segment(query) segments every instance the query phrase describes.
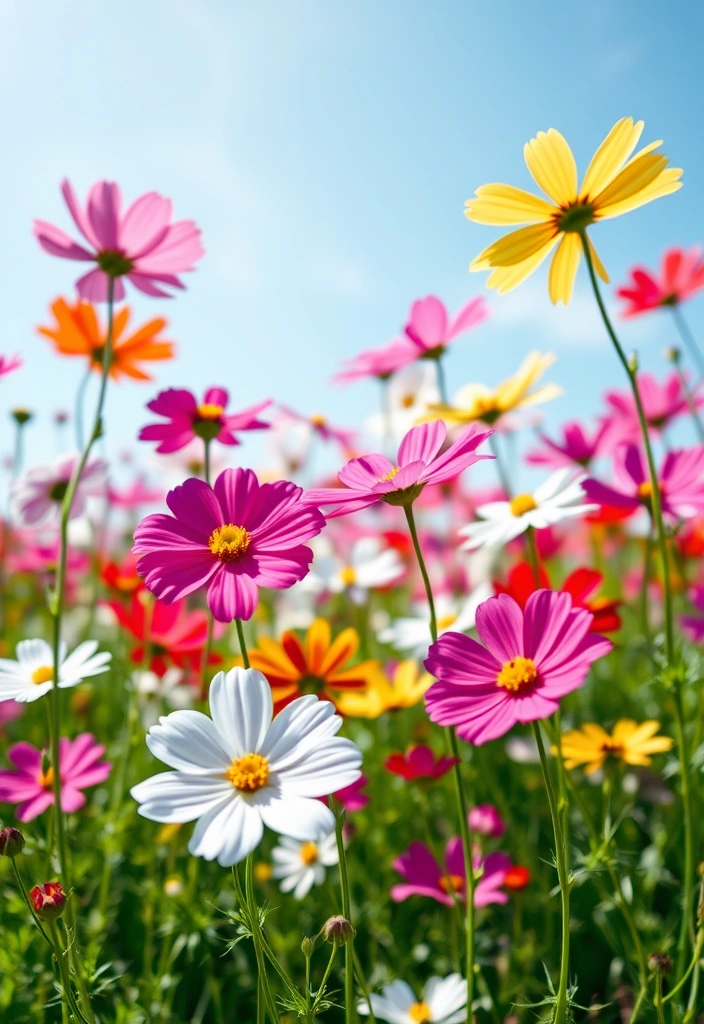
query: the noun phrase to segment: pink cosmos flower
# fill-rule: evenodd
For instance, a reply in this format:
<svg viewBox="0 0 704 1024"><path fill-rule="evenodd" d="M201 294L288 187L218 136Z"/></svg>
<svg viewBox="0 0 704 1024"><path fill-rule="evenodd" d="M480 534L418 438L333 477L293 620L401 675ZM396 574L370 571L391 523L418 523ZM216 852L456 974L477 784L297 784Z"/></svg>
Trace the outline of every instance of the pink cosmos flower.
<svg viewBox="0 0 704 1024"><path fill-rule="evenodd" d="M396 859L392 866L405 879L404 883L393 886L390 891L391 898L396 902L401 902L413 895L427 896L447 906L452 906L454 902L452 894L462 901L466 898L466 876L462 846L460 838L451 838L447 844L445 854L445 871L441 868L426 845L417 841L412 842L407 852ZM475 887L474 906L480 908L493 903L504 904L508 902L508 895L501 890L507 872L511 865L509 856L502 852L493 852L485 858L475 857L474 862L475 873L481 870L481 875Z"/></svg>
<svg viewBox="0 0 704 1024"><path fill-rule="evenodd" d="M471 829L474 833L491 838L500 838L505 834L507 826L496 807L490 804L482 804L470 809L468 816L468 822Z"/></svg>
<svg viewBox="0 0 704 1024"><path fill-rule="evenodd" d="M168 493L166 502L173 515L155 514L147 516L136 529L133 553L140 556L136 570L144 577L147 588L165 603L171 603L206 586L208 604L215 618L223 622L251 618L258 604L258 586L284 590L307 575L314 553L303 543L319 534L326 523L320 511L301 502L302 489L288 481L260 484L255 473L247 469L224 469L211 489L203 480L191 478Z"/></svg>
<svg viewBox="0 0 704 1024"><path fill-rule="evenodd" d="M279 403L279 407L284 416L284 423L286 419L309 425L312 432L326 442L335 441L339 444L344 452L351 453L356 431L349 429L335 427L330 424L326 417L320 414L305 416L285 405Z"/></svg>
<svg viewBox="0 0 704 1024"><path fill-rule="evenodd" d="M406 754L400 753L392 753L385 762L385 767L389 772L400 776L408 781L422 780L433 781L439 779L452 769L460 760L449 756L441 756L436 758L431 748L426 745L419 745L410 749Z"/></svg>
<svg viewBox="0 0 704 1024"><path fill-rule="evenodd" d="M659 276L640 266L633 268L630 273L631 280L628 284L617 289L617 295L628 303L620 315L627 317L639 315L657 308L675 306L689 298L704 287L704 259L699 246L694 246L689 249L673 247L665 251L662 258Z"/></svg>
<svg viewBox="0 0 704 1024"><path fill-rule="evenodd" d="M17 354L10 356L0 354L0 378L20 368L23 364L21 357Z"/></svg>
<svg viewBox="0 0 704 1024"><path fill-rule="evenodd" d="M482 430L474 423L441 455L448 429L441 420L411 428L402 441L395 466L385 455L374 454L352 460L337 474L344 487L309 490L302 499L305 503L317 505L338 505L326 518L332 518L361 510L381 501L394 505L411 505L427 484L439 484L453 479L474 463L494 456L475 454L476 450L491 434L492 430Z"/></svg>
<svg viewBox="0 0 704 1024"><path fill-rule="evenodd" d="M453 319L448 316L448 312L443 302L434 295L413 302L408 322L405 326L405 333L416 348L415 358L438 358L454 339L482 323L488 316L488 306L483 297L475 298L465 305Z"/></svg>
<svg viewBox="0 0 704 1024"><path fill-rule="evenodd" d="M476 746L506 734L516 723L527 723L547 717L558 709L560 698L583 684L592 662L613 649L610 641L589 631L593 616L586 609L574 608L569 594L542 589L530 594L524 611L511 596L503 594L488 599L477 609L476 628L483 645L463 634L448 631L432 646L424 666L438 680L425 694L426 708L432 721L447 726L457 726L458 735Z"/></svg>
<svg viewBox="0 0 704 1024"><path fill-rule="evenodd" d="M23 473L10 488L11 505L15 521L21 526L36 528L58 521L60 508L75 468L80 458L75 452L59 456L52 464L33 467ZM70 518L75 518L83 514L89 497L104 498L107 492L107 463L100 459L91 459L84 468L72 503Z"/></svg>
<svg viewBox="0 0 704 1024"><path fill-rule="evenodd" d="M53 768L46 763L44 753L28 743L22 741L9 749L8 757L17 770L5 769L0 771L0 802L19 804L15 816L19 821L26 822L33 820L54 803L53 783L54 779ZM100 759L105 751L105 747L97 743L91 734L85 733L72 740L61 738L59 745L59 762L62 787L62 809L70 814L80 808L87 802L82 790L102 783L109 775L112 765Z"/></svg>
<svg viewBox="0 0 704 1024"><path fill-rule="evenodd" d="M364 350L352 359L344 361L342 369L333 377L333 382L347 384L357 380L372 378L380 380L386 380L395 372L408 364L418 357L414 346L410 343L408 338L399 339L397 338L378 349Z"/></svg>
<svg viewBox="0 0 704 1024"><path fill-rule="evenodd" d="M690 519L704 512L704 447L700 446L668 452L658 472L658 478L661 495L663 513L673 519ZM603 505L633 510L641 506L650 508L652 489L646 459L638 446L631 444L618 449L613 459L614 477L614 486L609 486L591 478L585 480L583 486L589 500L598 502Z"/></svg>
<svg viewBox="0 0 704 1024"><path fill-rule="evenodd" d="M108 497L111 505L126 509L135 509L144 504L152 504L163 499L163 491L156 488L150 488L143 479L138 478L123 490L118 490L112 487L108 487Z"/></svg>
<svg viewBox="0 0 704 1024"><path fill-rule="evenodd" d="M686 614L679 617L680 625L690 641L696 644L704 644L704 615L700 614L698 615ZM698 585L692 588L689 592L689 597L692 604L698 612L704 613L704 586Z"/></svg>
<svg viewBox="0 0 704 1024"><path fill-rule="evenodd" d="M13 700L0 702L0 737L3 737L5 732L4 727L7 723L14 720L22 715L25 711L25 705Z"/></svg>
<svg viewBox="0 0 704 1024"><path fill-rule="evenodd" d="M527 453L526 460L530 464L543 466L553 469L574 466L586 467L602 453L603 441L607 428L606 424L601 425L590 435L578 421L568 421L562 428L562 442L552 440L542 433L538 433L542 446Z"/></svg>
<svg viewBox="0 0 704 1024"><path fill-rule="evenodd" d="M361 791L367 786L369 780L365 775L361 775L357 781L333 794L336 799L341 803L347 813L353 813L362 810L369 804L370 800L369 795Z"/></svg>
<svg viewBox="0 0 704 1024"><path fill-rule="evenodd" d="M97 263L97 267L80 278L76 284L80 297L95 302L108 301L110 279L114 282L114 299L119 302L125 297L124 276L142 293L157 297L171 297L167 288L181 289L185 287L177 275L194 269L194 264L205 254L200 240L201 232L193 221L170 222L173 203L155 192L143 194L122 215L120 189L115 183L101 181L93 185L88 195L85 211L81 206L68 179L63 179L61 191L75 224L88 246L75 242L60 229L42 220L35 221L34 234L42 248L51 255L72 260Z"/></svg>
<svg viewBox="0 0 704 1024"><path fill-rule="evenodd" d="M646 419L650 428L655 431L661 431L680 415L688 415L690 411L685 391L678 373L674 372L661 384L653 374L639 372L637 380ZM635 401L630 391L609 390L604 396L609 409L603 418L602 451L614 452L622 443L638 443L641 433ZM697 386L692 391L691 398L698 409L704 405L704 395Z"/></svg>
<svg viewBox="0 0 704 1024"><path fill-rule="evenodd" d="M156 398L147 404L147 408L158 415L166 417L166 422L147 425L140 430L139 440L159 441L156 452L169 453L182 449L196 437L209 441L216 440L223 444L232 446L240 443L235 435L236 431L267 429L270 424L257 419L257 415L271 404L271 400L266 400L237 413L228 415L225 411L229 398L227 390L219 387L211 387L205 393L203 403L198 404L195 396L188 390L171 388L159 393Z"/></svg>

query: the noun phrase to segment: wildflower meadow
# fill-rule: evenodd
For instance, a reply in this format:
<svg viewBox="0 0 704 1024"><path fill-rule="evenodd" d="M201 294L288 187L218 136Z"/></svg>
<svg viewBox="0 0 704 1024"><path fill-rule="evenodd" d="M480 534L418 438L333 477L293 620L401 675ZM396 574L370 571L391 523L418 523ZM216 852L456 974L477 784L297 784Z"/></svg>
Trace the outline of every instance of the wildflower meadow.
<svg viewBox="0 0 704 1024"><path fill-rule="evenodd" d="M625 115L612 126L580 173L567 138L575 124L536 132L505 171L514 184L466 182L467 297L458 309L431 293L398 310L398 334L384 346L366 338L321 391L377 383L378 409L359 406L359 421L342 424L272 394L251 394L245 357L207 361L208 337L199 338L210 386L160 387L159 373L179 358L166 310L210 274L208 237L180 199L99 180L84 195L63 179L61 221L41 219L48 196L37 195L33 235L37 265L75 269L75 287L47 295L32 338L0 355L0 393L13 434L0 534L0 1021L56 1024L472 1024L701 1022L704 1018L704 670L704 343L689 326L687 306L704 290L704 253L673 238L657 267L634 262L627 279L613 282L598 253L601 237L628 228L629 214L641 207L639 228L687 182L640 120ZM580 274L611 352L611 375L593 388L593 414L546 430L540 413L561 394L549 345L510 367L498 351L492 380L453 379L447 357L456 347L481 346L487 320L534 273L545 304L569 304ZM71 411L55 418L58 452L38 461L24 456L34 419L23 364L29 345L76 368ZM132 462L111 461L105 439L121 426L106 413L113 388L141 389L143 418ZM622 338L629 318L650 318L671 343L657 372L645 372ZM150 303L148 319L132 310L135 297Z"/></svg>

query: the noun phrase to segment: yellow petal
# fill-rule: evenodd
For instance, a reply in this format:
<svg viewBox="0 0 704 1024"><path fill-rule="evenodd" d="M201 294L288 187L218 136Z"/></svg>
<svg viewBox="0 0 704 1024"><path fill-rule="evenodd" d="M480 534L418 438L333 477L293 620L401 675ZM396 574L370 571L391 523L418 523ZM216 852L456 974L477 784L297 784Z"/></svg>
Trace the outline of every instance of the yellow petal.
<svg viewBox="0 0 704 1024"><path fill-rule="evenodd" d="M552 128L547 133L541 132L524 147L524 158L530 172L536 182L553 201L561 206L566 205L575 200L577 196L577 170L573 154L568 144L560 132Z"/></svg>
<svg viewBox="0 0 704 1024"><path fill-rule="evenodd" d="M534 382L554 363L556 356L550 353L545 354L538 351L530 351L516 373L501 383L496 389L495 397L498 405L505 409L513 407L525 394Z"/></svg>
<svg viewBox="0 0 704 1024"><path fill-rule="evenodd" d="M631 211L656 199L672 194L682 187L681 177L683 173L682 168L668 168L664 170L645 188L630 198L611 205L607 208L598 210L598 216L600 220L609 219Z"/></svg>
<svg viewBox="0 0 704 1024"><path fill-rule="evenodd" d="M580 237L575 233L567 233L563 238L552 260L549 275L549 292L551 301L555 304L561 301L567 306L571 298L582 249Z"/></svg>
<svg viewBox="0 0 704 1024"><path fill-rule="evenodd" d="M635 125L630 117L618 121L598 148L589 165L581 187L580 198L587 199L601 191L611 182L635 148L645 123L639 120Z"/></svg>
<svg viewBox="0 0 704 1024"><path fill-rule="evenodd" d="M649 186L667 166L668 158L662 154L646 153L636 160L629 163L612 181L603 191L596 195L592 201L597 217L601 209L628 199Z"/></svg>
<svg viewBox="0 0 704 1024"><path fill-rule="evenodd" d="M563 395L564 392L562 388L555 384L550 383L539 388L529 394L524 396L520 401L516 403L515 408L530 406L545 403Z"/></svg>
<svg viewBox="0 0 704 1024"><path fill-rule="evenodd" d="M475 197L465 202L465 217L474 222L491 225L507 225L536 223L548 221L556 211L554 207L541 198L521 189L502 184L488 184L476 189Z"/></svg>
<svg viewBox="0 0 704 1024"><path fill-rule="evenodd" d="M521 284L536 270L549 254L557 242L560 235L556 234L546 245L531 257L522 263L512 266L495 268L487 281L487 288L496 288L498 294L505 294Z"/></svg>
<svg viewBox="0 0 704 1024"><path fill-rule="evenodd" d="M472 270L511 266L526 261L543 247L558 232L555 224L551 222L528 226L509 233L493 243L480 253L469 267Z"/></svg>

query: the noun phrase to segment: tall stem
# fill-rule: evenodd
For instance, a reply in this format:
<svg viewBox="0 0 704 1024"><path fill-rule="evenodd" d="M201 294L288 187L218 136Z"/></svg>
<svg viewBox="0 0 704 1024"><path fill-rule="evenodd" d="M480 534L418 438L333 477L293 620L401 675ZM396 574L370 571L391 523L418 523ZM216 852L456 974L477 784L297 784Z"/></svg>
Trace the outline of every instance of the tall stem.
<svg viewBox="0 0 704 1024"><path fill-rule="evenodd" d="M240 649L243 660L244 668L249 669L250 665L246 643L244 635L243 625L241 619L235 619L236 628L238 636Z"/></svg>
<svg viewBox="0 0 704 1024"><path fill-rule="evenodd" d="M74 414L76 434L76 446L78 450L84 449L83 428L83 409L86 389L91 375L91 365L90 361L79 384L76 395L75 414ZM105 351L102 356L105 358Z"/></svg>
<svg viewBox="0 0 704 1024"><path fill-rule="evenodd" d="M443 355L439 354L435 360L436 365L437 381L438 389L440 396L440 400L443 405L448 405L448 398L446 380L443 362Z"/></svg>
<svg viewBox="0 0 704 1024"><path fill-rule="evenodd" d="M412 508L412 505L405 505L404 510L414 550L423 581L429 608L430 631L433 644L437 641L438 635L436 614L434 600L431 586L427 570L420 546Z"/></svg>
<svg viewBox="0 0 704 1024"><path fill-rule="evenodd" d="M674 350L670 358L674 366L683 391L700 444L704 444L704 426L698 412L696 400L697 387L693 390L690 389L688 381L680 365L680 354L678 350Z"/></svg>
<svg viewBox="0 0 704 1024"><path fill-rule="evenodd" d="M699 376L704 378L704 357L701 352L697 342L683 315L679 304L675 304L671 308L676 327L693 363L696 365Z"/></svg>
<svg viewBox="0 0 704 1024"><path fill-rule="evenodd" d="M246 897L258 972L258 980L267 1010L274 1024L278 1024L279 1018L269 984L263 952L262 943L262 936L259 917L259 913L255 898L253 883L253 855L249 854L246 861L245 877Z"/></svg>
<svg viewBox="0 0 704 1024"><path fill-rule="evenodd" d="M335 831L338 855L338 861L342 900L343 917L352 925L350 891L345 849L344 845L343 830L345 816L343 808L335 801L333 807L335 814ZM351 936L345 944L345 964L344 987L345 1020L346 1024L352 1024L357 1019L354 996L354 940Z"/></svg>

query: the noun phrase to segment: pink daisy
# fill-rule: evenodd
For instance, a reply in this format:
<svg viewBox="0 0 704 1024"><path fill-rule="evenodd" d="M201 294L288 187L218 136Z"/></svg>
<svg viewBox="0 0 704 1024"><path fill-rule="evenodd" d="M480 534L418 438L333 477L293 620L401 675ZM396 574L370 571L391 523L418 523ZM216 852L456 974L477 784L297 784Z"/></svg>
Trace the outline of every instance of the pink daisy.
<svg viewBox="0 0 704 1024"><path fill-rule="evenodd" d="M396 902L401 902L413 895L426 896L451 907L454 903L452 892L463 902L466 897L466 876L462 846L460 838L452 838L446 845L444 871L426 845L418 841L411 843L407 852L396 859L392 866L404 879L404 883L393 886L390 891L391 898ZM474 862L475 874L481 871L474 893L474 904L478 909L493 903L504 904L508 902L508 895L501 890L507 872L511 865L509 856L502 852L493 852L485 858L475 857Z"/></svg>
<svg viewBox="0 0 704 1024"><path fill-rule="evenodd" d="M679 416L690 414L687 396L678 372L673 372L661 383L651 373L639 373L637 380L646 420L650 429L660 432ZM609 390L603 395L609 409L603 418L602 452L607 451L613 452L622 443L638 443L641 433L635 399L630 391ZM697 408L704 406L704 394L696 386L692 391L691 399Z"/></svg>
<svg viewBox="0 0 704 1024"><path fill-rule="evenodd" d="M15 816L19 821L29 822L54 804L54 770L47 762L45 754L27 742L20 742L9 749L8 757L17 770L0 770L0 802L19 804ZM105 751L105 746L96 743L92 734L84 733L72 740L61 738L59 745L59 762L62 787L61 803L63 811L71 813L81 808L87 802L82 790L99 784L106 780L111 770L111 764L100 760Z"/></svg>
<svg viewBox="0 0 704 1024"><path fill-rule="evenodd" d="M285 589L307 576L314 553L303 543L320 534L326 521L319 511L301 502L302 489L288 481L260 484L254 471L238 468L223 470L211 488L202 480L191 478L168 493L166 502L173 515L155 514L147 516L136 529L133 553L141 556L136 567L149 590L167 604L207 586L207 601L215 618L223 622L251 618L258 604L258 587Z"/></svg>
<svg viewBox="0 0 704 1024"><path fill-rule="evenodd" d="M450 319L446 306L438 297L432 295L414 302L411 308L409 319L405 327L405 333L416 348L415 358L438 358L454 339L482 323L488 316L488 306L482 297L475 298L465 305L454 318Z"/></svg>
<svg viewBox="0 0 704 1024"><path fill-rule="evenodd" d="M21 357L17 354L10 356L0 354L0 378L20 368L23 364Z"/></svg>
<svg viewBox="0 0 704 1024"><path fill-rule="evenodd" d="M432 646L424 667L438 680L425 694L426 708L432 721L445 726L456 726L459 736L477 746L506 734L517 722L523 724L547 717L558 709L560 697L583 685L592 662L613 649L610 641L589 631L593 615L584 609L574 608L569 594L542 589L530 594L524 611L513 598L505 594L490 598L478 607L476 618L477 632L484 645L463 634L448 631Z"/></svg>
<svg viewBox="0 0 704 1024"><path fill-rule="evenodd" d="M674 519L690 519L704 512L704 446L667 452L658 474L663 514ZM584 481L583 486L589 499L602 505L626 509L636 509L640 506L651 508L652 490L647 463L644 455L638 446L632 444L621 447L613 458L614 486L609 486L591 478Z"/></svg>
<svg viewBox="0 0 704 1024"><path fill-rule="evenodd" d="M578 421L568 421L562 428L562 441L553 441L544 434L538 433L542 446L527 453L526 459L528 463L554 469L575 466L586 467L602 453L604 436L608 425L603 424L590 434Z"/></svg>
<svg viewBox="0 0 704 1024"><path fill-rule="evenodd" d="M216 440L223 444L232 446L240 443L235 435L236 431L267 429L270 424L257 419L257 415L271 404L271 400L266 400L237 413L229 414L225 412L229 397L227 390L219 387L211 387L205 393L201 405L189 390L171 388L159 393L156 398L147 404L147 408L158 415L166 417L166 422L147 425L140 430L139 440L160 441L155 451L166 454L182 449L196 437L206 441Z"/></svg>
<svg viewBox="0 0 704 1024"><path fill-rule="evenodd" d="M35 466L24 472L11 486L10 493L13 516L18 525L34 528L58 521L61 505L80 456L74 453L60 455L51 465ZM84 513L88 497L105 498L107 493L107 465L102 459L92 459L85 465L72 502L70 518L76 518Z"/></svg>
<svg viewBox="0 0 704 1024"><path fill-rule="evenodd" d="M89 246L75 242L62 230L42 220L35 221L34 233L42 248L51 255L78 261L95 262L98 266L80 278L76 284L80 297L94 302L107 301L110 280L114 280L114 300L119 301L125 297L124 276L142 293L158 297L171 297L167 288L181 289L185 287L177 275L194 269L194 264L205 254L200 240L201 232L193 221L171 222L172 202L155 192L143 194L122 214L120 189L115 183L101 181L93 185L89 192L85 209L80 204L69 181L65 178L60 189L75 225Z"/></svg>
<svg viewBox="0 0 704 1024"><path fill-rule="evenodd" d="M426 485L444 483L456 477L472 464L494 456L475 454L476 450L491 434L492 430L482 430L474 423L441 455L448 429L441 420L411 428L402 441L395 466L385 455L374 454L351 460L337 475L343 487L310 490L302 497L305 503L317 505L338 505L326 518L332 518L364 509L380 501L393 505L411 505Z"/></svg>
<svg viewBox="0 0 704 1024"><path fill-rule="evenodd" d="M392 753L385 762L385 768L391 773L399 776L408 781L422 780L427 781L433 781L445 776L460 760L449 756L436 757L431 748L426 745L419 745L410 749L406 754L398 753Z"/></svg>

